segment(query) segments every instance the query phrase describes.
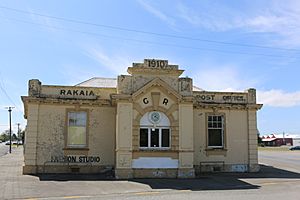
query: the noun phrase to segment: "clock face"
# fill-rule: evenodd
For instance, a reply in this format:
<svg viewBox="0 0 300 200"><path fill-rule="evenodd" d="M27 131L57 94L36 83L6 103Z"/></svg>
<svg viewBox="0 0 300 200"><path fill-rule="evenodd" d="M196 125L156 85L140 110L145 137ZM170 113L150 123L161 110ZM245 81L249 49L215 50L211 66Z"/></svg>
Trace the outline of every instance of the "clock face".
<svg viewBox="0 0 300 200"><path fill-rule="evenodd" d="M159 123L160 119L160 113L158 112L151 112L149 117L151 118L149 118L151 122L156 124Z"/></svg>

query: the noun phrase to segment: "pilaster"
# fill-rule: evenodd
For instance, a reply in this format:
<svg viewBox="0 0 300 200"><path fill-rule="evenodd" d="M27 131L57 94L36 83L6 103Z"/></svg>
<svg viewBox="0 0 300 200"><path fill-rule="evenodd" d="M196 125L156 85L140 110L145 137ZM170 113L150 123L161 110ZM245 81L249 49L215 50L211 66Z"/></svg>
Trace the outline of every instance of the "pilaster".
<svg viewBox="0 0 300 200"><path fill-rule="evenodd" d="M195 174L193 166L193 155L194 151L193 138L193 106L192 102L187 102L179 104L179 161L178 178L191 178L195 177Z"/></svg>
<svg viewBox="0 0 300 200"><path fill-rule="evenodd" d="M256 110L248 110L248 151L249 167L249 171L251 172L255 172L259 171L258 157L257 140L257 121Z"/></svg>
<svg viewBox="0 0 300 200"><path fill-rule="evenodd" d="M37 104L28 104L27 124L26 132L25 137L25 148L24 153L25 169L27 165L28 166L34 166L29 168L33 169L31 170L25 170L24 173L37 173L35 172L35 168L37 161L37 156L36 147L38 135L38 121L39 109L39 105Z"/></svg>
<svg viewBox="0 0 300 200"><path fill-rule="evenodd" d="M132 118L133 106L131 102L118 102L117 104L116 127L116 166L115 175L117 179L123 179L132 178L132 175L133 176L131 167L132 165Z"/></svg>

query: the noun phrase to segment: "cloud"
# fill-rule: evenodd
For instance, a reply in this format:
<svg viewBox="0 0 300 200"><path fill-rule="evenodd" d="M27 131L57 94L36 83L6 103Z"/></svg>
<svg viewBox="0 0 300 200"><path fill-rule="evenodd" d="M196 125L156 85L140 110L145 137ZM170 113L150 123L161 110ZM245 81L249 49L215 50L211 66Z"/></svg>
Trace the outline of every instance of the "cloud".
<svg viewBox="0 0 300 200"><path fill-rule="evenodd" d="M236 22L232 20L228 20L231 12L227 12L225 8L226 7L224 7L220 5L218 7L212 6L205 8L200 8L200 12L198 6L197 8L193 7L188 7L181 2L176 5L176 8L178 17L182 19L192 25L197 27L201 27L209 30L216 31L224 31L232 29L237 26ZM210 14L213 13L215 14ZM226 16L228 17L223 17Z"/></svg>
<svg viewBox="0 0 300 200"><path fill-rule="evenodd" d="M76 66L72 64L68 64L61 67L59 72L63 78L64 82L63 84L68 85L75 85L79 83L89 79L98 75L94 74L97 73L93 70L88 70L85 68L81 66Z"/></svg>
<svg viewBox="0 0 300 200"><path fill-rule="evenodd" d="M106 52L100 47L91 47L93 48L88 47L90 48L85 48L85 54L89 56L91 58L99 63L100 65L108 70L113 73L114 76L121 74L127 69L127 67L131 65L132 61L132 56L125 55L125 54L121 52L117 52L113 54L110 54Z"/></svg>
<svg viewBox="0 0 300 200"><path fill-rule="evenodd" d="M147 11L152 14L156 17L165 22L169 25L173 27L175 26L175 20L172 18L168 16L162 12L157 8L143 0L137 0L138 3Z"/></svg>
<svg viewBox="0 0 300 200"><path fill-rule="evenodd" d="M255 88L259 85L260 81L257 79L252 79L243 75L236 66L228 64L216 66L215 64L206 64L205 65L208 69L203 69L198 72L194 73L194 85L208 91L240 92L244 91L249 88ZM261 103L265 106L276 107L289 107L300 106L300 91L291 92L287 92L283 90L277 89L273 89L271 90L257 90L257 103Z"/></svg>
<svg viewBox="0 0 300 200"><path fill-rule="evenodd" d="M285 1L277 1L273 0L262 6L262 3L255 5L251 5L252 9L245 7L242 12L236 8L216 2L211 2L207 5L203 3L197 6L188 6L181 2L176 5L177 12L177 16L186 22L197 27L217 32L240 30L244 32L248 32L260 34L266 34L270 44L281 46L288 45L291 47L296 47L300 45L300 2L291 0Z"/></svg>
<svg viewBox="0 0 300 200"><path fill-rule="evenodd" d="M258 103L262 103L266 106L277 107L288 107L299 106L300 104L300 91L292 92L284 92L286 91L271 89L273 90L266 91L262 91L258 90L257 93L257 101Z"/></svg>

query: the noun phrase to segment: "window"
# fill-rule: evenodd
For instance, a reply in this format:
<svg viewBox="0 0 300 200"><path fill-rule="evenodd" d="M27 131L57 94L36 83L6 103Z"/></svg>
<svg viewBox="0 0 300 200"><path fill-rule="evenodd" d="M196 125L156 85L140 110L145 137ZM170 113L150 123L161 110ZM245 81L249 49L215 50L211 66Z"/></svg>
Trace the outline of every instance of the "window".
<svg viewBox="0 0 300 200"><path fill-rule="evenodd" d="M87 134L86 130L87 118L87 113L85 112L68 112L68 121L67 140L67 146L70 147L86 147L87 145L86 141L87 139L86 134Z"/></svg>
<svg viewBox="0 0 300 200"><path fill-rule="evenodd" d="M148 129L146 128L141 128L140 131L140 147L148 147Z"/></svg>
<svg viewBox="0 0 300 200"><path fill-rule="evenodd" d="M224 146L224 116L222 115L209 115L207 119L208 135L208 147L219 148L223 148Z"/></svg>
<svg viewBox="0 0 300 200"><path fill-rule="evenodd" d="M140 147L143 148L169 148L170 146L170 129L166 128L153 128L147 127L149 128L140 128Z"/></svg>
<svg viewBox="0 0 300 200"><path fill-rule="evenodd" d="M164 113L157 111L152 111L144 114L140 120L140 148L143 149L169 149L171 145L170 146L171 141L170 126L170 122L168 118Z"/></svg>

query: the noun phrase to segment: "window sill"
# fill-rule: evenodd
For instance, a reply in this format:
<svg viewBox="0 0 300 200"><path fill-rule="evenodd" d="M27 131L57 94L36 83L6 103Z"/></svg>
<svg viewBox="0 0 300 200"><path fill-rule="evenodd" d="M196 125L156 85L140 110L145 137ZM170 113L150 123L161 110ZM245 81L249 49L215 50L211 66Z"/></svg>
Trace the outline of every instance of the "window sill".
<svg viewBox="0 0 300 200"><path fill-rule="evenodd" d="M159 151L169 151L172 149L169 147L162 148L164 147L160 148L150 148L144 147L146 148L141 147L143 148L139 148L139 151L154 151L152 152Z"/></svg>
<svg viewBox="0 0 300 200"><path fill-rule="evenodd" d="M87 147L66 147L62 150L84 150L88 151L90 149Z"/></svg>
<svg viewBox="0 0 300 200"><path fill-rule="evenodd" d="M222 147L218 148L219 147L208 147L204 150L209 151L226 151L228 150Z"/></svg>
<svg viewBox="0 0 300 200"><path fill-rule="evenodd" d="M228 150L224 148L209 148L209 147L205 149L206 153L207 156L220 155L226 156Z"/></svg>
<svg viewBox="0 0 300 200"><path fill-rule="evenodd" d="M88 155L89 149L90 148L84 147L65 147L64 149L63 147L64 155Z"/></svg>

